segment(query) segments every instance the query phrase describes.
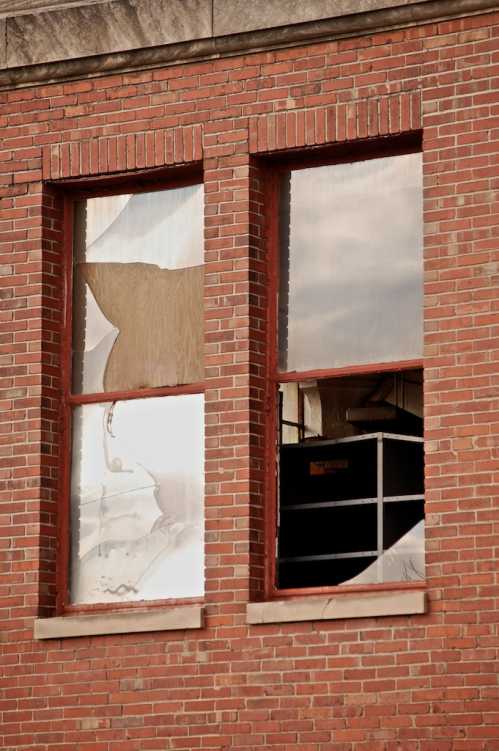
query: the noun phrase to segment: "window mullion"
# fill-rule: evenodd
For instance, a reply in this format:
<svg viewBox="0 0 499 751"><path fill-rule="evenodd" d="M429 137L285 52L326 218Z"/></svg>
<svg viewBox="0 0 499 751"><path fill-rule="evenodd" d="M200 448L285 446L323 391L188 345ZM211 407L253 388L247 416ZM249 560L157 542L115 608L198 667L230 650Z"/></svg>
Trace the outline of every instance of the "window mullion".
<svg viewBox="0 0 499 751"><path fill-rule="evenodd" d="M68 401L71 405L75 405L114 401L123 401L132 399L161 397L164 396L172 396L188 394L204 393L205 387L204 382L199 382L186 385L127 391L111 392L101 392L89 394L69 394Z"/></svg>

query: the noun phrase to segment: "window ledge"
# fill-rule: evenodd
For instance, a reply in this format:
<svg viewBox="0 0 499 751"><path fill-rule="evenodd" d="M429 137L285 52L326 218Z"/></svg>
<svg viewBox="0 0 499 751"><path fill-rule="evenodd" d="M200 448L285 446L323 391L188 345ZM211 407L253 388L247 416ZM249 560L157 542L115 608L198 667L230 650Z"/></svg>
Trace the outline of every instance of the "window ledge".
<svg viewBox="0 0 499 751"><path fill-rule="evenodd" d="M176 606L148 611L133 611L57 617L53 618L36 619L34 623L34 639L46 639L145 632L171 630L199 629L203 627L203 605L190 605Z"/></svg>
<svg viewBox="0 0 499 751"><path fill-rule="evenodd" d="M251 603L247 604L247 614L246 619L248 624L258 624L355 618L420 614L426 612L426 599L424 590L392 590L381 592L367 592L314 597L306 597Z"/></svg>

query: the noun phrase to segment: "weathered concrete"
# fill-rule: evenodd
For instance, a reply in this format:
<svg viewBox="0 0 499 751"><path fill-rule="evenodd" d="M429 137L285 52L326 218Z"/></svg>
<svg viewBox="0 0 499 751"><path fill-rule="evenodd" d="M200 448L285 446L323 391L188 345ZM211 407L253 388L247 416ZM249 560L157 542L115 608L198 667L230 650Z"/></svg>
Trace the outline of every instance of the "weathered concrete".
<svg viewBox="0 0 499 751"><path fill-rule="evenodd" d="M420 614L425 612L426 608L425 590L395 590L397 591L370 592L364 591L358 594L340 594L336 596L308 597L253 603L249 603L247 607L247 623L253 624L358 618Z"/></svg>
<svg viewBox="0 0 499 751"><path fill-rule="evenodd" d="M0 0L0 16L6 15L11 16L41 10L70 7L77 5L87 5L101 3L106 0Z"/></svg>
<svg viewBox="0 0 499 751"><path fill-rule="evenodd" d="M211 36L211 0L113 0L113 2L72 7L61 10L7 18L7 66L12 67L101 54L174 43Z"/></svg>
<svg viewBox="0 0 499 751"><path fill-rule="evenodd" d="M5 68L7 64L7 58L6 35L6 23L5 19L0 19L0 69Z"/></svg>
<svg viewBox="0 0 499 751"><path fill-rule="evenodd" d="M497 0L429 0L393 2L387 8L299 23L291 21L288 25L214 37L207 30L207 15L211 14L212 0L151 0L151 5L159 9L164 4L183 8L188 17L187 6L198 2L203 19L198 19L194 39L188 37L188 20L183 27L181 10L169 32L166 20L160 20L162 32L159 26L147 36L151 15L148 0L113 0L78 9L55 10L42 16L52 16L46 22L54 29L65 14L75 12L74 18L84 18L85 14L95 13L92 31L93 39L86 33L74 33L74 29L54 43L51 36L39 28L40 16L28 15L7 19L6 40L8 67L0 71L0 89L159 67L197 60L214 59L259 50L270 50L310 43L320 42L407 27L438 20L462 17L497 10ZM100 21L110 6L124 3L134 8L138 16L150 18L132 26L128 35L126 22L121 24L119 33L111 28L109 19ZM42 32L39 41L33 41L35 28ZM175 35L183 35L186 41L174 42ZM67 31L71 26L68 21L61 20ZM120 41L122 51L113 51ZM115 17L125 18L121 9ZM95 54L99 48L103 54Z"/></svg>
<svg viewBox="0 0 499 751"><path fill-rule="evenodd" d="M115 613L106 613L38 619L34 623L34 639L45 639L113 634L173 630L198 629L203 627L203 606L194 604L153 610L147 612L134 610Z"/></svg>
<svg viewBox="0 0 499 751"><path fill-rule="evenodd" d="M213 32L215 36L230 34L307 22L376 10L397 6L401 6L424 2L429 0L250 0L213 0Z"/></svg>

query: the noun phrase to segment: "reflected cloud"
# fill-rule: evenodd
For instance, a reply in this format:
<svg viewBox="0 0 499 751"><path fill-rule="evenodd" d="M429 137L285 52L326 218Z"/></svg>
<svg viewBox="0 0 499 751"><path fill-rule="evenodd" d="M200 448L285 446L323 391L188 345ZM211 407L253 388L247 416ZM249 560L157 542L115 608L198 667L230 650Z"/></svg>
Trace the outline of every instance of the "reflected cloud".
<svg viewBox="0 0 499 751"><path fill-rule="evenodd" d="M289 297L280 303L287 311L287 359L281 352L281 363L288 370L304 370L370 362L420 357L422 350L422 223L421 154L408 154L399 156L295 171L291 172L291 192L289 249L283 248L282 275L289 274ZM340 310L345 312L340 318L330 315ZM282 334L281 349L286 345ZM281 317L281 330L286 328Z"/></svg>

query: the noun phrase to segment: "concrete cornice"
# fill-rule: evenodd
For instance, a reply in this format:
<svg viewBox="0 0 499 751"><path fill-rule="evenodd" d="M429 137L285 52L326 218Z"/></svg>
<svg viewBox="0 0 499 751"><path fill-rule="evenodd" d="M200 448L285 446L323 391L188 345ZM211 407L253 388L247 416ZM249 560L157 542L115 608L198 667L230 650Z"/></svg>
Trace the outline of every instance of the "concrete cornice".
<svg viewBox="0 0 499 751"><path fill-rule="evenodd" d="M129 7L121 5L122 0L112 2L68 7L41 13L0 19L0 36L4 34L3 66L0 70L0 89L13 88L162 67L180 63L200 61L333 40L491 12L499 10L497 0L395 0L386 8L388 0L343 0L343 15L295 23L291 17L285 25L269 26L269 18L264 19L267 27L239 33L214 34L217 28L213 16L213 0L181 0L181 5L169 0L168 7L172 15L162 33L147 15L151 0L144 7L144 17L149 24L150 36L147 29L129 29L126 23ZM43 49L29 64L17 65L15 55L9 53L9 28L15 29L20 59L25 54L22 40L23 22L32 35L37 23L46 23L47 15L65 33L69 33L68 25L75 22L74 13L93 14L108 11L112 4L115 13L107 16L106 40L113 36L112 18L116 18L117 32L112 50L92 55L92 48L76 42L63 59L43 61ZM237 29L237 24L219 23L220 30ZM156 0L157 17L161 17L163 0ZM366 11L352 13L350 8L371 7ZM249 26L251 19L241 19L240 27ZM284 20L281 3L280 14L276 14L276 22ZM133 0L134 14L140 5L141 0ZM119 49L120 45L135 47L131 49ZM26 49L32 46L27 38ZM157 43L164 38L166 43Z"/></svg>

